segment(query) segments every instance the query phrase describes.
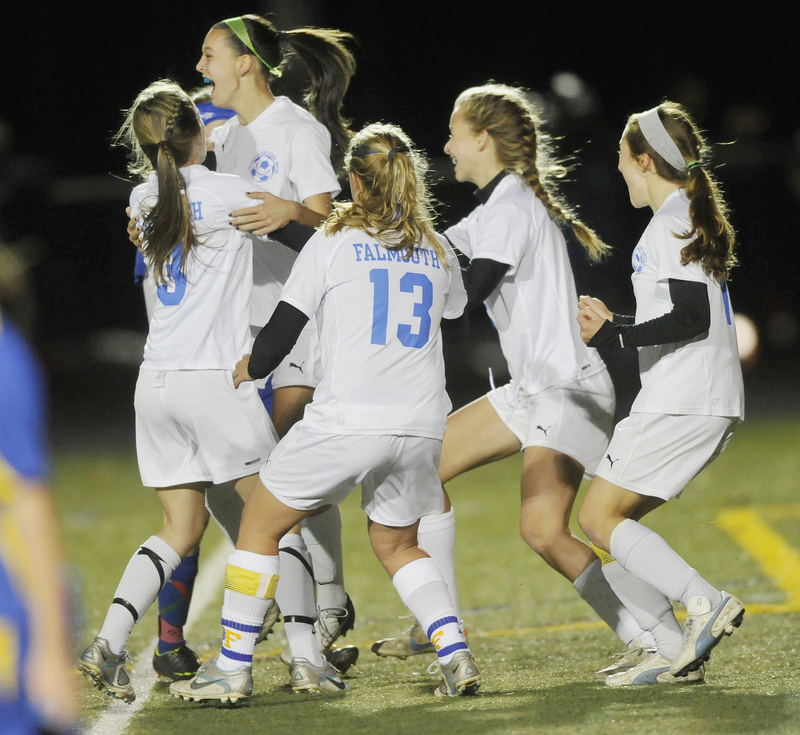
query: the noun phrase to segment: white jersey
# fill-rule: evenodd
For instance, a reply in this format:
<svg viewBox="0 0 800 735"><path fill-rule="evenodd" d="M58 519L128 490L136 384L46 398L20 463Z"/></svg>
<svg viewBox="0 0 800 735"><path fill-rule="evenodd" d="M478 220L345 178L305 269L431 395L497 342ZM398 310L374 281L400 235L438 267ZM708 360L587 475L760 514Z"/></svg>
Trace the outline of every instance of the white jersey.
<svg viewBox="0 0 800 735"><path fill-rule="evenodd" d="M564 237L557 225L552 221L546 208L519 176L508 174L499 181L485 202L479 205L465 218L444 232L453 244L470 259L484 258L510 265L505 276L484 303L498 333L500 344L512 379L531 395L556 387L567 387L606 368L596 350L589 350L582 341L577 328L578 298Z"/></svg>
<svg viewBox="0 0 800 735"><path fill-rule="evenodd" d="M727 287L705 273L699 263L681 264L681 250L689 241L675 237L691 229L688 200L683 189L678 189L669 195L650 221L633 252L632 261L633 270L632 281L636 302L636 323L648 321L670 312L674 308L669 293L669 278L706 284L711 310L711 323L708 333L689 340L639 348L639 361L642 387L632 407L632 412L713 415L744 418L744 391L732 308Z"/></svg>
<svg viewBox="0 0 800 735"><path fill-rule="evenodd" d="M167 269L167 283L158 287L144 352L143 368L158 370L231 370L235 364L250 348L249 312L252 277L251 239L229 225L229 212L246 204L249 185L239 177L215 173L200 165L182 168L199 243L180 272L178 260L171 260ZM130 202L133 216L140 217L157 199L157 184L154 174L132 191ZM153 277L151 263L147 261L148 269Z"/></svg>
<svg viewBox="0 0 800 735"><path fill-rule="evenodd" d="M252 182L252 189L266 191L282 199L301 202L313 195L328 193L334 198L341 190L330 160L331 138L329 131L306 110L281 95L260 116L246 126L240 124L238 117L231 118L223 125L211 131L218 171L238 175ZM297 253L279 243L269 240L266 247L254 247L254 285L252 301L252 325L258 330L267 322L278 301L281 287L288 277ZM254 206L258 202L250 198L246 206Z"/></svg>
<svg viewBox="0 0 800 735"><path fill-rule="evenodd" d="M401 252L388 250L363 231L348 229L329 237L321 231L312 237L301 252L280 298L318 321L323 377L316 390L313 402L306 407L303 421L333 434L388 434L443 438L446 418L452 406L446 391L440 328L440 319L461 316L466 303L466 294L453 249L446 245L447 263L442 261L428 242L417 247L411 260L404 260Z"/></svg>

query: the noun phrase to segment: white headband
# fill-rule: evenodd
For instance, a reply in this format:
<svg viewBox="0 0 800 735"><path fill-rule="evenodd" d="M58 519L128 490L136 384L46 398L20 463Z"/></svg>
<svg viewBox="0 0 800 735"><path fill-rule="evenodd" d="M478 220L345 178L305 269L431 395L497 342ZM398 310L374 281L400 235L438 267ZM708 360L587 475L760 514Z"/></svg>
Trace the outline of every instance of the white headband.
<svg viewBox="0 0 800 735"><path fill-rule="evenodd" d="M674 141L665 128L658 114L658 107L639 114L637 118L641 132L652 148L668 163L679 171L685 171L687 166L682 154Z"/></svg>

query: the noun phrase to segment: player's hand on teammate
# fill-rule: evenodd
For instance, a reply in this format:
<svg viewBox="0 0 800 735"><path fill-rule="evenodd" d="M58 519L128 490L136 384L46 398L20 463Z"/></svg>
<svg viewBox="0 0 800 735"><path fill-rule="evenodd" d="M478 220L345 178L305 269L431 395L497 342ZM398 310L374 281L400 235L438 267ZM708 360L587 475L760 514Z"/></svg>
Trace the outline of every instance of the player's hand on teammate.
<svg viewBox="0 0 800 735"><path fill-rule="evenodd" d="M141 250L142 242L142 229L139 223L139 219L131 217L131 208L126 206L126 213L129 219L127 229L129 239L137 248Z"/></svg>
<svg viewBox="0 0 800 735"><path fill-rule="evenodd" d="M238 388L241 383L255 380L250 375L248 371L249 365L250 354L245 354L236 365L233 372L233 379L234 387Z"/></svg>
<svg viewBox="0 0 800 735"><path fill-rule="evenodd" d="M298 216L298 203L293 201L281 199L268 192L249 192L248 196L260 202L252 207L236 210L231 213L231 224L237 229L259 235L266 235L285 226Z"/></svg>
<svg viewBox="0 0 800 735"><path fill-rule="evenodd" d="M613 315L602 301L589 296L581 296L579 299L579 313L577 318L580 328L581 338L587 345L605 321L613 321Z"/></svg>

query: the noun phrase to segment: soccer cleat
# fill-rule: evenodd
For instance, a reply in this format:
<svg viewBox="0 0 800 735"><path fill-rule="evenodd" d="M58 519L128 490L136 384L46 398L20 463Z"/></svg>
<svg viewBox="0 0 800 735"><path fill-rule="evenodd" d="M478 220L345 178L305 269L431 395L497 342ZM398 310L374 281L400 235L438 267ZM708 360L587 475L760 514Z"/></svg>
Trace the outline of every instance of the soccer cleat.
<svg viewBox="0 0 800 735"><path fill-rule="evenodd" d="M325 660L322 667L318 667L310 663L307 659L297 657L292 660L290 671L290 682L292 689L295 693L322 693L329 694L347 691L350 687L340 677L339 671L329 662Z"/></svg>
<svg viewBox="0 0 800 735"><path fill-rule="evenodd" d="M357 662L359 655L359 649L353 645L349 645L341 648L332 647L326 655L327 660L343 675Z"/></svg>
<svg viewBox="0 0 800 735"><path fill-rule="evenodd" d="M275 625L279 620L280 609L274 599L267 612L256 640L256 644L260 643L266 639L273 630Z"/></svg>
<svg viewBox="0 0 800 735"><path fill-rule="evenodd" d="M105 639L95 637L76 662L77 668L83 673L91 678L98 689L129 704L134 701L136 697L126 666L127 652L123 651L118 655L111 652Z"/></svg>
<svg viewBox="0 0 800 735"><path fill-rule="evenodd" d="M411 656L426 654L435 654L436 650L434 645L428 638L419 623L415 622L413 626L396 637L379 640L372 645L371 650L380 657L396 657L404 660Z"/></svg>
<svg viewBox="0 0 800 735"><path fill-rule="evenodd" d="M327 654L334 642L339 638L354 628L356 617L351 598L347 594L345 608L334 608L318 609L315 627L319 647L323 654Z"/></svg>
<svg viewBox="0 0 800 735"><path fill-rule="evenodd" d="M327 652L322 652L328 661L338 670L340 674L345 674L356 662L359 656L359 650L356 646L351 645L340 648L332 648ZM294 659L292 655L291 648L287 646L282 651L280 657L281 661L287 666L291 666Z"/></svg>
<svg viewBox="0 0 800 735"><path fill-rule="evenodd" d="M711 651L720 641L724 635L731 635L736 627L741 625L745 610L743 604L735 597L723 592L721 603L715 608L711 608L709 600L704 597L693 597L687 605L688 616L685 623L683 646L670 668L672 675L682 677L702 666L703 662L708 660Z"/></svg>
<svg viewBox="0 0 800 735"><path fill-rule="evenodd" d="M197 673L200 663L198 658L194 651L184 644L173 650L160 654L155 650L153 658L153 668L159 676L176 680L187 679L193 677Z"/></svg>
<svg viewBox="0 0 800 735"><path fill-rule="evenodd" d="M605 684L609 686L633 686L668 683L693 683L702 682L704 678L704 669L703 665L685 677L676 677L670 673L671 661L657 652L652 654L639 664L625 671L608 676L605 680Z"/></svg>
<svg viewBox="0 0 800 735"><path fill-rule="evenodd" d="M480 686L480 673L471 652L467 650L458 650L448 664L439 664L441 682L435 691L436 696L441 697L476 694Z"/></svg>
<svg viewBox="0 0 800 735"><path fill-rule="evenodd" d="M639 664L656 651L655 647L649 647L644 645L638 637L633 639L624 652L615 655L619 660L596 672L595 675L602 678L628 670Z"/></svg>
<svg viewBox="0 0 800 735"><path fill-rule="evenodd" d="M250 666L243 666L233 671L224 671L216 665L216 658L211 658L201 665L196 675L192 679L173 682L170 686L170 693L174 698L197 702L212 701L234 705L249 698L252 694L253 688L252 670Z"/></svg>

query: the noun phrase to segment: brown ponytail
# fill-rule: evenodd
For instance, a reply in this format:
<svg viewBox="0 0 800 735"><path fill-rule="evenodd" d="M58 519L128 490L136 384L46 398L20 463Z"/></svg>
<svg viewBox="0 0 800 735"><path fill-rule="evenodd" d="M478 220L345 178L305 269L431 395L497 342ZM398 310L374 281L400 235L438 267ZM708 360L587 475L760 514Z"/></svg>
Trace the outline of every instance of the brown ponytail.
<svg viewBox="0 0 800 735"><path fill-rule="evenodd" d="M166 282L166 268L175 254L176 248L180 248L180 269L182 273L188 255L197 244L192 215L185 193L185 180L179 168L188 164L202 129L202 124L196 108L186 93L176 84L168 80L161 80L150 85L138 95L115 139L116 143L125 145L132 151L128 169L133 174L143 176L155 171L158 187L157 201L141 213L145 223L142 250L150 263L154 280L159 285Z"/></svg>
<svg viewBox="0 0 800 735"><path fill-rule="evenodd" d="M356 68L355 58L345 44L354 40L352 35L338 30L313 28L300 28L282 32L277 30L269 20L257 15L241 15L254 49L261 58L274 69L282 70L291 55L298 58L308 70L311 84L305 93L304 100L309 110L330 132L332 140L332 163L337 172L341 169L344 155L352 133L349 127L350 121L342 117L343 101ZM216 23L212 28L226 32L228 44L240 55L253 53L233 32L225 22ZM263 63L257 62L268 84L273 80L273 73Z"/></svg>
<svg viewBox="0 0 800 735"><path fill-rule="evenodd" d="M664 102L658 106L659 118L688 164L687 170L677 170L649 145L639 127L636 113L630 117L626 129L625 138L634 157L646 152L652 159L658 175L685 188L689 204L691 228L688 232L676 234L681 239L690 240L681 252L681 262L685 264L693 262L700 263L704 271L720 282L728 280L732 269L737 263L735 252L735 233L728 219L728 209L718 183L710 170L710 147L684 107L675 102Z"/></svg>

